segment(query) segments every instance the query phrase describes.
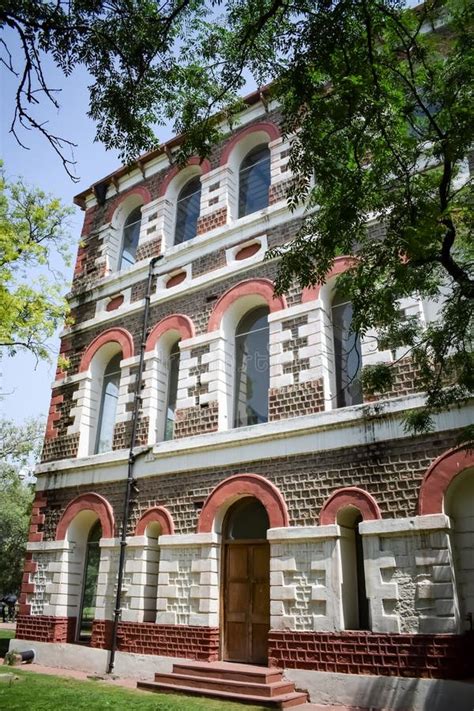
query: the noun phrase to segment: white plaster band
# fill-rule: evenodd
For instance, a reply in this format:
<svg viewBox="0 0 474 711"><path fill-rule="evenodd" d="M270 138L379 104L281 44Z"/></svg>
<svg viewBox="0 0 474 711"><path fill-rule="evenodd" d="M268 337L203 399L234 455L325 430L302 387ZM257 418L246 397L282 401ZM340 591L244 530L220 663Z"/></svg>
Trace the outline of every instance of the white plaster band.
<svg viewBox="0 0 474 711"><path fill-rule="evenodd" d="M274 528L267 531L267 540L274 542L283 542L290 541L335 538L340 537L340 527L334 523L330 525L318 526Z"/></svg>
<svg viewBox="0 0 474 711"><path fill-rule="evenodd" d="M364 521L359 524L359 530L362 535L396 535L406 533L412 533L435 530L449 530L451 526L449 517L444 514L430 514L432 515L418 516L401 519L380 519L369 521Z"/></svg>
<svg viewBox="0 0 474 711"><path fill-rule="evenodd" d="M210 533L182 534L163 535L159 537L159 543L160 547L181 546L197 546L204 545L219 544L221 540L221 536L216 533L212 532Z"/></svg>

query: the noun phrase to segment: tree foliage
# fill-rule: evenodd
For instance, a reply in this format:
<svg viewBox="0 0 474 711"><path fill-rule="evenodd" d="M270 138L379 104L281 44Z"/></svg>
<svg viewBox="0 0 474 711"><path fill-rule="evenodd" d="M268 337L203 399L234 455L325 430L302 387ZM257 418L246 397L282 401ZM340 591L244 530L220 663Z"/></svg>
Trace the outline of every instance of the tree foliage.
<svg viewBox="0 0 474 711"><path fill-rule="evenodd" d="M291 167L295 176L289 197L290 208L304 203L308 212L301 231L290 248L271 253L282 258L276 287L283 292L295 278L303 285L322 283L336 256L355 253L359 259L342 281L354 305L354 326L362 335L374 331L393 349L402 343L416 364L419 386L427 391L426 408L412 415L410 424L416 431L430 427L432 413L464 400L473 389L472 333L473 319L473 187L467 164L473 145L474 6L470 0L428 0L417 8L407 9L401 0L238 0L182 0L109 2L33 3L25 0L5 5L0 20L18 34L25 58L24 71L20 71L15 120L34 126L30 110L40 95L31 91L32 84L55 102L41 71L41 51L50 53L66 75L77 65L84 65L92 75L89 114L97 123L97 138L129 159L156 145L154 126L173 119L175 131L187 134L176 159L184 161L193 151L205 156L219 137L232 127L242 103L238 96L250 75L259 86L272 81L266 100L277 98L283 110L285 133L292 137ZM400 313L400 299L415 294L438 303L438 313L427 326ZM365 389L390 389L394 372L380 366L365 370ZM14 70L8 53L3 60Z"/></svg>
<svg viewBox="0 0 474 711"><path fill-rule="evenodd" d="M33 463L38 459L41 447L44 425L38 421L28 421L21 427L3 418L0 422L0 586L0 594L18 593L21 583L23 562L26 546L31 506L34 494L32 485L27 482L31 476Z"/></svg>
<svg viewBox="0 0 474 711"><path fill-rule="evenodd" d="M61 294L64 289L64 282L56 266L58 259L68 262L67 219L72 210L62 206L59 200L49 196L39 189L28 187L23 181L9 182L0 166L0 350L14 356L18 349L27 349L39 358L47 358L49 354L47 340L63 322L68 312L68 307Z"/></svg>

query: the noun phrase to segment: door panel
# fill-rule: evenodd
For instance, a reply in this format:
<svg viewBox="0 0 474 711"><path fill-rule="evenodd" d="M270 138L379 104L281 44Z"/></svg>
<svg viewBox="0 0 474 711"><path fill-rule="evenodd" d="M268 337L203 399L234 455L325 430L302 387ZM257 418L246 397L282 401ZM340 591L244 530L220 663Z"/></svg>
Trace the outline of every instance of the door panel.
<svg viewBox="0 0 474 711"><path fill-rule="evenodd" d="M267 656L269 621L269 546L267 542L249 543L232 543L226 544L225 552L224 607L224 658L228 660L263 664L267 663Z"/></svg>

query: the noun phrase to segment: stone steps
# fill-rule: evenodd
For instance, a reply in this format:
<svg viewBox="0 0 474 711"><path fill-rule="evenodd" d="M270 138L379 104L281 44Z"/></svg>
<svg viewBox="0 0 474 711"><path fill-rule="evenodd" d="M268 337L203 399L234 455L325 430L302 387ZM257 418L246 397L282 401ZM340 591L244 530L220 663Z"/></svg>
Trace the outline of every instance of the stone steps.
<svg viewBox="0 0 474 711"><path fill-rule="evenodd" d="M137 688L162 693L176 693L213 698L280 709L296 707L307 703L307 693L296 691L293 683L284 679L280 670L273 668L223 662L206 663L191 662L174 664L172 673L156 673L154 682L137 682Z"/></svg>

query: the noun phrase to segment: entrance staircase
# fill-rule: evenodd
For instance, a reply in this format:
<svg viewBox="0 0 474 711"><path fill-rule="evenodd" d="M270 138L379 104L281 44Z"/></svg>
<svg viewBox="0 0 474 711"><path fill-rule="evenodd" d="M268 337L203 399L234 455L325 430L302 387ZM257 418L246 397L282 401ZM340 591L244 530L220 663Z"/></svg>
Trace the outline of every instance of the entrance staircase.
<svg viewBox="0 0 474 711"><path fill-rule="evenodd" d="M296 691L293 683L284 679L280 669L225 662L192 662L174 663L172 673L155 673L155 682L138 682L137 687L144 690L166 693L176 693L199 696L257 705L271 708L282 709L297 707L307 703L307 693Z"/></svg>

